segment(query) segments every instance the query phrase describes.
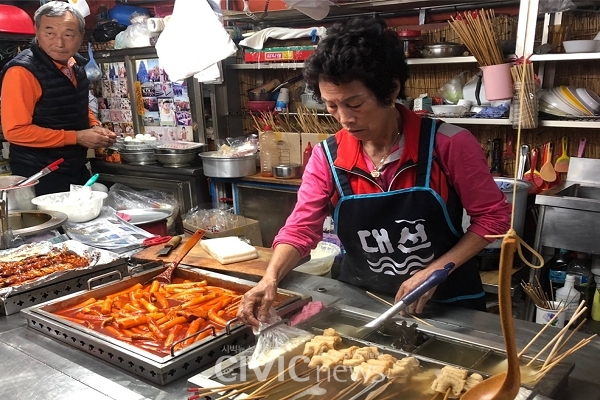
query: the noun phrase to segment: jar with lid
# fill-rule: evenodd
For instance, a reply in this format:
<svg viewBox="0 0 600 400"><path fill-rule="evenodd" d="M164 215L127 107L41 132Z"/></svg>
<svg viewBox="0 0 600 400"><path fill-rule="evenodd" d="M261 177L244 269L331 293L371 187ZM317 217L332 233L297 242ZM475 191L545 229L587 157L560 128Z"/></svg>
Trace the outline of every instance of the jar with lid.
<svg viewBox="0 0 600 400"><path fill-rule="evenodd" d="M420 53L419 47L423 45L423 39L422 41L421 31L417 30L402 30L397 32L400 41L403 48L405 57L408 58L416 58L421 56L421 51Z"/></svg>

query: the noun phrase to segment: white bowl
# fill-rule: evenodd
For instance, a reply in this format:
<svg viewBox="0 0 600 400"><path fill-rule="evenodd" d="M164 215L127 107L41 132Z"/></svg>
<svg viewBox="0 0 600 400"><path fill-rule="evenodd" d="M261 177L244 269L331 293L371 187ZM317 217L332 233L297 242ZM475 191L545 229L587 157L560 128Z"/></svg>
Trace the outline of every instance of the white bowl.
<svg viewBox="0 0 600 400"><path fill-rule="evenodd" d="M62 212L68 216L68 222L87 222L97 217L100 213L103 201L109 194L99 191L90 191L91 198L83 201L71 195L71 192L62 192L43 195L34 198L30 201L37 206L39 210L46 210Z"/></svg>
<svg viewBox="0 0 600 400"><path fill-rule="evenodd" d="M567 115L577 116L581 116L584 114L578 110L562 100L556 93L553 88L548 90L541 90L538 98L544 101L556 109Z"/></svg>
<svg viewBox="0 0 600 400"><path fill-rule="evenodd" d="M577 97L589 111L596 115L600 112L600 96L588 89L584 88L577 88L575 92Z"/></svg>
<svg viewBox="0 0 600 400"><path fill-rule="evenodd" d="M432 105L431 107L433 112L436 116L457 117L462 117L466 113L467 109L464 105Z"/></svg>
<svg viewBox="0 0 600 400"><path fill-rule="evenodd" d="M320 275L320 276L328 274L331 269L336 256L340 254L341 250L340 247L332 243L321 241L314 250L311 250L311 259L305 263L302 264L294 269L296 271L314 275Z"/></svg>
<svg viewBox="0 0 600 400"><path fill-rule="evenodd" d="M570 41L563 41L563 45L566 53L585 53L596 52L598 48L598 41L594 40L572 40Z"/></svg>

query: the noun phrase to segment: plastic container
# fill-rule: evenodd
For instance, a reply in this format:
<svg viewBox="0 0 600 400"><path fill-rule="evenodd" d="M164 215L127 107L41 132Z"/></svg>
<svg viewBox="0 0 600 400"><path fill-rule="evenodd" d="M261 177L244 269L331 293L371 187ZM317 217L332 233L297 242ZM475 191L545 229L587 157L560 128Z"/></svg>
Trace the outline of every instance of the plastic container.
<svg viewBox="0 0 600 400"><path fill-rule="evenodd" d="M591 312L591 318L595 321L600 321L600 276L595 276L596 286L596 290L594 290L594 294L592 307Z"/></svg>
<svg viewBox="0 0 600 400"><path fill-rule="evenodd" d="M285 88L281 88L275 105L275 111L280 112L287 112L288 110L289 96L289 89Z"/></svg>
<svg viewBox="0 0 600 400"><path fill-rule="evenodd" d="M321 241L314 250L311 250L311 259L305 263L295 268L295 271L307 273L307 274L323 276L329 273L335 259L341 252L340 247L332 243Z"/></svg>
<svg viewBox="0 0 600 400"><path fill-rule="evenodd" d="M588 305L592 303L593 294L590 287L593 283L593 274L591 268L591 260L586 253L577 253L577 258L570 262L567 269L567 274L572 274L574 277L574 288L580 292L583 300L585 300Z"/></svg>
<svg viewBox="0 0 600 400"><path fill-rule="evenodd" d="M100 213L104 200L108 195L107 193L98 191L90 191L91 198L82 201L80 198L72 197L72 192L62 192L43 195L34 198L30 201L37 206L39 210L43 210L58 211L66 214L68 218L68 222L87 222L97 217Z"/></svg>
<svg viewBox="0 0 600 400"><path fill-rule="evenodd" d="M403 48L404 54L406 58L414 58L422 56L419 48L423 43L421 31L417 30L402 30L397 32L400 42Z"/></svg>
<svg viewBox="0 0 600 400"><path fill-rule="evenodd" d="M278 160L277 139L275 134L270 126L265 126L265 131L261 133L259 137L260 147L260 164L261 176L266 177L273 177L272 167L279 164Z"/></svg>
<svg viewBox="0 0 600 400"><path fill-rule="evenodd" d="M578 307L581 296L580 292L574 288L574 276L568 273L565 280L565 285L561 288L559 288L556 292L555 300L561 302L561 307L566 306L565 314L565 318L568 322L573 316L574 312Z"/></svg>

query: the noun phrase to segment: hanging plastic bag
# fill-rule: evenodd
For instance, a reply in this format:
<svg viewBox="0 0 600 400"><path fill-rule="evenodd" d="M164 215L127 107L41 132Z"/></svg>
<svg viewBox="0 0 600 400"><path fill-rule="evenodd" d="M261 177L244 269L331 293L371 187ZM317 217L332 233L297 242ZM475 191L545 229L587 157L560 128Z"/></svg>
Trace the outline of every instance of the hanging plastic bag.
<svg viewBox="0 0 600 400"><path fill-rule="evenodd" d="M85 65L85 70L88 80L93 81L97 81L101 79L102 73L100 68L93 56L92 45L91 43L88 43L88 48L89 62Z"/></svg>
<svg viewBox="0 0 600 400"><path fill-rule="evenodd" d="M258 338L255 349L249 360L248 366L251 370L265 365L273 361L313 338L313 334L291 326L285 325L272 307L269 311L269 317L267 322L260 322L258 329L253 328L253 332Z"/></svg>

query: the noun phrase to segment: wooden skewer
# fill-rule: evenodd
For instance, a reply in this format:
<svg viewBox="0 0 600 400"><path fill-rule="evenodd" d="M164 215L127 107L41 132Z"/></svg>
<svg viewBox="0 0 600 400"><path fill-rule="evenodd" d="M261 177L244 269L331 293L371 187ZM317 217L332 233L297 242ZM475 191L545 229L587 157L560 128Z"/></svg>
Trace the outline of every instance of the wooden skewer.
<svg viewBox="0 0 600 400"><path fill-rule="evenodd" d="M216 393L229 391L239 387L245 386L249 384L249 382L244 382L240 383L228 385L225 385L220 387L202 388L197 388L201 390L195 390L194 392L197 394L207 395L208 394L212 394Z"/></svg>
<svg viewBox="0 0 600 400"><path fill-rule="evenodd" d="M390 302L382 298L371 292L367 291L366 290L366 294L379 301L391 307L394 305ZM427 326L433 326L433 325L413 315L410 315L411 317L420 323Z"/></svg>
<svg viewBox="0 0 600 400"><path fill-rule="evenodd" d="M262 383L263 382L257 381L253 383L246 386L242 386L234 389L230 389L231 393L225 394L225 395L218 398L215 400L224 400L238 395L245 391L249 390L258 385ZM220 391L218 392L214 392L216 393L220 393ZM204 395L208 394L209 393L205 393Z"/></svg>
<svg viewBox="0 0 600 400"><path fill-rule="evenodd" d="M561 351L562 349L575 333L584 325L587 320L587 318L584 318L579 324L571 333L567 338L556 351L557 353Z"/></svg>
<svg viewBox="0 0 600 400"><path fill-rule="evenodd" d="M575 314L574 315L569 322L561 330L561 332L552 339L549 342L545 347L541 350L536 355L526 366L530 366L544 351L558 339L561 334L562 331L566 331L574 321L582 315L587 309L587 307L583 307L580 311ZM584 302L583 302L579 305L581 306ZM580 308L579 306L578 309Z"/></svg>
<svg viewBox="0 0 600 400"><path fill-rule="evenodd" d="M313 386L315 386L315 384L311 383L309 385L294 392L280 399L281 400L287 400L307 390ZM317 383L317 385L319 384L327 378L328 377L324 377Z"/></svg>
<svg viewBox="0 0 600 400"><path fill-rule="evenodd" d="M582 340L577 344L571 348L555 358L555 360L547 366L540 369L535 375L542 375L542 376L548 372L565 358L572 354L576 351L582 348L591 342L593 338L597 336L596 333L590 337Z"/></svg>
<svg viewBox="0 0 600 400"><path fill-rule="evenodd" d="M284 376L286 372L290 370L291 368L295 367L303 361L302 359L298 359L293 365L291 365L280 373L270 379L256 390L249 394L249 396L252 396L256 394L269 385L281 376ZM291 377L286 380L283 381L286 381L293 378Z"/></svg>
<svg viewBox="0 0 600 400"><path fill-rule="evenodd" d="M362 380L358 380L354 382L349 386L338 393L337 395L330 399L331 400L338 400L342 398L347 394L353 391L357 386L361 384Z"/></svg>
<svg viewBox="0 0 600 400"><path fill-rule="evenodd" d="M434 395L429 399L431 400L435 400L438 396L438 395L441 393L436 391Z"/></svg>
<svg viewBox="0 0 600 400"><path fill-rule="evenodd" d="M291 377L279 383L263 391L261 391L263 395L269 392L269 396L274 395L272 394L277 393L282 390L272 392L272 391L277 388L286 384L290 381L288 380L292 378ZM317 369L315 368L311 368L306 371L298 375L299 379L301 377L303 377L308 375ZM323 381L321 379L321 381L319 383Z"/></svg>
<svg viewBox="0 0 600 400"><path fill-rule="evenodd" d="M537 339L558 317L561 312L565 311L566 307L565 309L564 307L559 309L559 310L548 323L544 325L540 331L536 334L524 348L519 352L518 357L521 357L524 353Z"/></svg>
<svg viewBox="0 0 600 400"><path fill-rule="evenodd" d="M394 378L388 380L388 382L377 389L373 391L368 394L365 400L372 400L387 390L388 387L393 383L394 383Z"/></svg>
<svg viewBox="0 0 600 400"><path fill-rule="evenodd" d="M448 387L444 396L443 400L448 400L452 388L450 387Z"/></svg>

